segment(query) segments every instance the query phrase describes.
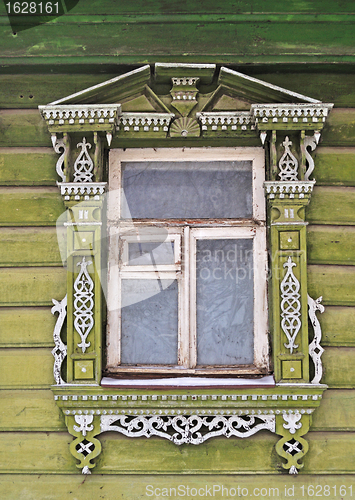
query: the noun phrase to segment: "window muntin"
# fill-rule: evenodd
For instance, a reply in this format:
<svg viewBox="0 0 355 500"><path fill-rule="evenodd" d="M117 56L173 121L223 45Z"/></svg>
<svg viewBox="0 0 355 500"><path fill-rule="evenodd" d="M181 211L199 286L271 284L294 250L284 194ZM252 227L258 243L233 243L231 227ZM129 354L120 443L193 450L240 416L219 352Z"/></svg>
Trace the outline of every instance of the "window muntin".
<svg viewBox="0 0 355 500"><path fill-rule="evenodd" d="M263 191L264 165L263 150L258 148L172 149L111 151L109 214L110 258L108 305L108 369L112 372L175 372L181 374L181 368L187 373L255 373L268 371L268 355L266 291L266 266L265 205ZM141 217L151 210L149 196L143 195L141 180L149 178L149 168L154 170L153 178L157 179L157 173L178 172L186 186L186 178L191 180L194 162L199 165L199 173L212 172L215 177L219 168L228 173L225 179L230 200L233 190L246 205L248 196L252 201L243 213L238 207L240 217L220 217L213 218L201 217L178 217L178 206L183 200L172 202L176 217L165 218L165 211L155 212L156 218ZM140 185L135 197L146 205L147 212L135 210L136 202L132 205L132 188L127 200L124 190L126 172L138 174ZM215 274L214 283L204 283L198 258L209 249L217 256L202 273ZM133 326L140 315L145 318L151 315L152 320L144 326L146 319ZM164 328L164 320L170 313L171 323ZM212 285L220 295L213 301ZM127 219L129 205L131 215L137 215L137 219ZM237 305L232 303L239 293L241 299ZM238 185L238 176L243 172L244 180ZM164 306L166 297L170 297L169 307ZM220 181L218 188L222 197L223 185ZM169 197L174 197L174 189L170 189ZM243 182L249 176L249 186ZM233 288L233 280L240 280ZM233 327L240 331L233 335ZM231 181L236 170L234 185ZM147 192L152 193L153 183ZM134 291L135 285L142 292ZM221 206L217 198L217 209Z"/></svg>

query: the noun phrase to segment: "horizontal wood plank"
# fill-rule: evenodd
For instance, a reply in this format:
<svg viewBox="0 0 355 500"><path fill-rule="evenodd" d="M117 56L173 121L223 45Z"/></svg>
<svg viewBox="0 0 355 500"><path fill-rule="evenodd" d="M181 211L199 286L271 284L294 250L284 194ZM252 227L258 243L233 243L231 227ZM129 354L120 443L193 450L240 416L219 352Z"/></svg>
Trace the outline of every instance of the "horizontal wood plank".
<svg viewBox="0 0 355 500"><path fill-rule="evenodd" d="M354 225L355 223L355 188L351 187L318 187L316 186L312 195L310 203L306 211L306 220L313 224Z"/></svg>
<svg viewBox="0 0 355 500"><path fill-rule="evenodd" d="M46 148L0 148L0 185L38 185L42 186L49 185L54 186L58 177L55 170L56 162L59 157L52 149Z"/></svg>
<svg viewBox="0 0 355 500"><path fill-rule="evenodd" d="M314 178L316 179L317 185L334 185L355 186L354 164L355 162L355 148L349 147L324 147L320 146L315 151L313 155L315 162Z"/></svg>
<svg viewBox="0 0 355 500"><path fill-rule="evenodd" d="M355 337L354 333L355 317L355 307L327 306L323 314L318 314L322 329L322 346L355 346Z"/></svg>
<svg viewBox="0 0 355 500"><path fill-rule="evenodd" d="M355 270L354 266L316 265L308 265L308 294L315 299L322 295L324 305L355 306Z"/></svg>
<svg viewBox="0 0 355 500"><path fill-rule="evenodd" d="M355 431L355 420L353 416L355 413L355 390L329 389L323 394L322 402L312 415L312 431Z"/></svg>
<svg viewBox="0 0 355 500"><path fill-rule="evenodd" d="M125 72L124 67L116 67L115 73L98 74L94 72L83 74L47 74L18 74L0 75L0 107L5 109L10 108L36 108L40 105L44 105L103 82ZM127 73L132 68L127 68Z"/></svg>
<svg viewBox="0 0 355 500"><path fill-rule="evenodd" d="M305 59L311 62L353 62L353 24L347 15L324 15L321 5L317 14L292 14L292 22L287 14L281 15L264 13L265 7L257 13L254 6L243 12L224 13L224 9L207 14L193 8L197 2L193 2L190 11L178 12L163 8L158 4L148 10L144 4L142 10L135 4L128 14L118 11L108 17L101 13L62 16L58 22L32 26L30 30L21 31L21 36L10 36L7 17L3 16L0 23L2 44L1 64L20 64L27 58L31 60L26 63L38 64L41 60L49 64L58 63L59 58L82 64L97 62L104 64L117 62L118 56L121 63L134 64L148 61L175 62L179 60L190 62L221 62L226 61L230 64L265 62L265 63L290 61L304 63ZM24 17L21 24L27 25L32 22ZM148 49L144 42L152 40ZM328 28L336 22L336 29ZM50 43L61 39L61 44ZM284 46L287 39L287 50Z"/></svg>
<svg viewBox="0 0 355 500"><path fill-rule="evenodd" d="M0 188L0 203L2 207L0 215L0 226L55 226L57 219L65 210L59 191L55 188L48 187L46 188Z"/></svg>
<svg viewBox="0 0 355 500"><path fill-rule="evenodd" d="M63 264L59 248L58 237L60 238L60 242L66 250L66 243L63 237L65 234L63 230L57 234L56 228L52 227L48 228L28 227L24 228L20 227L13 228L3 227L0 230L0 267L12 266L60 266Z"/></svg>
<svg viewBox="0 0 355 500"><path fill-rule="evenodd" d="M322 146L354 146L355 128L355 108L348 109L338 108L332 110L325 124L322 134Z"/></svg>
<svg viewBox="0 0 355 500"><path fill-rule="evenodd" d="M31 268L0 268L0 285L2 292L0 296L0 306L48 306L52 305L52 298L60 300L66 295L66 270L63 268Z"/></svg>
<svg viewBox="0 0 355 500"><path fill-rule="evenodd" d="M1 132L0 137L0 147L44 147L51 148L52 146L49 133L45 121L42 119L38 109L28 110L0 110L0 128Z"/></svg>
<svg viewBox="0 0 355 500"><path fill-rule="evenodd" d="M13 388L47 388L54 383L53 370L54 359L50 349L40 348L33 348L27 349L21 348L13 349L7 348L5 349L0 349L0 388L8 389Z"/></svg>
<svg viewBox="0 0 355 500"><path fill-rule="evenodd" d="M44 432L63 431L67 430L64 420L64 416L62 412L56 404L51 390L47 389L43 390L0 390L0 397L1 401L0 410L0 431L40 431Z"/></svg>
<svg viewBox="0 0 355 500"><path fill-rule="evenodd" d="M51 307L0 307L0 347L54 347L53 336L53 332L57 314L51 315Z"/></svg>
<svg viewBox="0 0 355 500"><path fill-rule="evenodd" d="M347 226L309 225L307 228L307 259L309 264L324 264L347 265L355 265L355 226Z"/></svg>
<svg viewBox="0 0 355 500"><path fill-rule="evenodd" d="M49 492L51 500L77 500L100 499L104 494L107 500L115 499L119 490L120 500L139 500L153 494L152 499L159 499L166 492L170 498L178 497L178 492L184 498L189 498L188 494L194 493L194 488L205 496L221 500L226 498L227 492L232 499L238 491L238 486L245 497L260 496L261 492L270 495L264 499L278 498L284 500L293 496L297 499L314 500L314 492L328 491L324 488L330 485L330 491L334 494L334 487L338 493L341 486L345 486L349 498L354 479L353 475L340 475L328 474L324 475L300 474L296 476L284 473L279 475L275 474L267 475L254 474L250 475L220 475L216 474L206 475L191 475L187 472L182 475L156 475L150 474L130 476L126 475L100 475L94 473L85 477L84 481L81 474L42 475L35 477L30 474L17 475L3 474L0 479L4 500L11 499L31 500L36 499L47 500Z"/></svg>
<svg viewBox="0 0 355 500"><path fill-rule="evenodd" d="M355 388L355 373L354 369L355 357L355 349L350 347L327 347L322 355L322 359L324 371L322 382L326 384L331 388Z"/></svg>
<svg viewBox="0 0 355 500"><path fill-rule="evenodd" d="M278 457L274 448L279 437L265 431L245 439L236 439L214 438L198 446L184 445L179 447L161 438L139 439L127 438L116 433L106 433L101 436L102 452L96 461L95 474L212 474L275 474L284 472L282 465L283 459ZM1 447L3 452L0 456L0 467L3 473L70 473L81 474L75 466L75 459L70 455L69 448L72 437L67 433L28 433L4 432L1 436ZM307 435L311 447L305 458L304 474L337 474L352 473L355 456L355 433L335 432L324 433L312 432Z"/></svg>

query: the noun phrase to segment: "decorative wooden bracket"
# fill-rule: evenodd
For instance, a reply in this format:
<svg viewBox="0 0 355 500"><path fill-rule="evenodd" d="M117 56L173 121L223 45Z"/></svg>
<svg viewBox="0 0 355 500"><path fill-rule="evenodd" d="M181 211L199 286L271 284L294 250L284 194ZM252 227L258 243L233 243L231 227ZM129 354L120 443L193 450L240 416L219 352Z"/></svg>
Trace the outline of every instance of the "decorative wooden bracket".
<svg viewBox="0 0 355 500"><path fill-rule="evenodd" d="M53 389L57 403L64 413L69 432L76 438L70 446L71 454L80 461L77 465L85 475L96 465L93 461L101 452L101 446L97 435L106 432L117 432L131 438L157 436L177 445L187 444L200 445L209 439L219 436L234 439L247 438L261 430L265 430L283 436L276 444L277 454L287 462L280 462L279 466L294 475L303 465L302 460L308 450L308 444L303 436L308 432L312 413L319 404L326 386L310 384L301 388L295 385L287 387L278 386L270 387L260 390L254 388L234 390L228 389L217 394L206 394L198 390L185 393L179 389L175 394L166 394L159 391L130 391L124 390L84 388L59 386Z"/></svg>

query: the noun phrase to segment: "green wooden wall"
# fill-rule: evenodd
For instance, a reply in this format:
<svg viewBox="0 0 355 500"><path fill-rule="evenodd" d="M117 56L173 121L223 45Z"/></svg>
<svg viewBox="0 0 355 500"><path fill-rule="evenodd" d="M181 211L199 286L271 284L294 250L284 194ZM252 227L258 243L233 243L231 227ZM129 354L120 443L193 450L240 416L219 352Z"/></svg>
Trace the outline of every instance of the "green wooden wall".
<svg viewBox="0 0 355 500"><path fill-rule="evenodd" d="M48 24L12 34L2 3L0 7L0 285L0 500L124 499L129 500L147 498L147 484L161 489L185 485L189 488L222 485L226 488L248 488L249 496L254 488L279 488L279 498L287 498L294 488L294 498L312 498L312 486L332 487L330 498L340 498L340 486L346 485L346 498L355 493L355 260L355 125L354 18L352 2L319 0L193 2L81 0L71 13ZM50 387L53 382L52 334L55 320L50 311L52 298L62 299L66 292L66 279L57 245L55 222L64 209L56 184L55 164L57 156L52 149L49 135L36 107L133 69L134 64L157 61L222 63L261 79L327 102L335 103L315 154L315 176L317 183L307 214L308 226L308 275L310 296L316 298L322 294L326 310L320 319L323 331L324 382L330 386L314 416L304 468L298 477L284 476L274 447L277 437L265 432L244 440L213 439L197 447L186 445L179 447L160 439L131 439L108 433L102 435L103 451L92 476L81 476L69 451L71 436L67 433L63 417L54 402ZM275 498L269 490L262 498ZM217 488L215 498L225 498Z"/></svg>

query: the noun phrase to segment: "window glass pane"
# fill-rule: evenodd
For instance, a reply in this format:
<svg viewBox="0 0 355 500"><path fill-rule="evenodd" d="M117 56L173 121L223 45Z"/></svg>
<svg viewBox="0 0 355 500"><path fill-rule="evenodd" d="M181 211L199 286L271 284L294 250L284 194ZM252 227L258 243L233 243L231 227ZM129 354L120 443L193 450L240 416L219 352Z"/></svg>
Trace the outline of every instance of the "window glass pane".
<svg viewBox="0 0 355 500"><path fill-rule="evenodd" d="M132 266L143 265L159 265L174 264L175 261L174 256L174 241L167 241L165 242L136 242L128 244L128 264Z"/></svg>
<svg viewBox="0 0 355 500"><path fill-rule="evenodd" d="M122 205L122 217L163 219L168 218L248 218L252 217L252 161L214 161L212 162L132 162L122 163L122 182L124 194Z"/></svg>
<svg viewBox="0 0 355 500"><path fill-rule="evenodd" d="M249 239L223 239L209 240L199 239L197 243L196 267L197 333L197 365L219 365L252 364L254 343L253 338L253 302L254 298L253 289L253 241Z"/></svg>
<svg viewBox="0 0 355 500"><path fill-rule="evenodd" d="M130 280L122 280L122 299L121 342L121 360L123 364L177 364L178 328L178 286L176 280L134 279Z"/></svg>

